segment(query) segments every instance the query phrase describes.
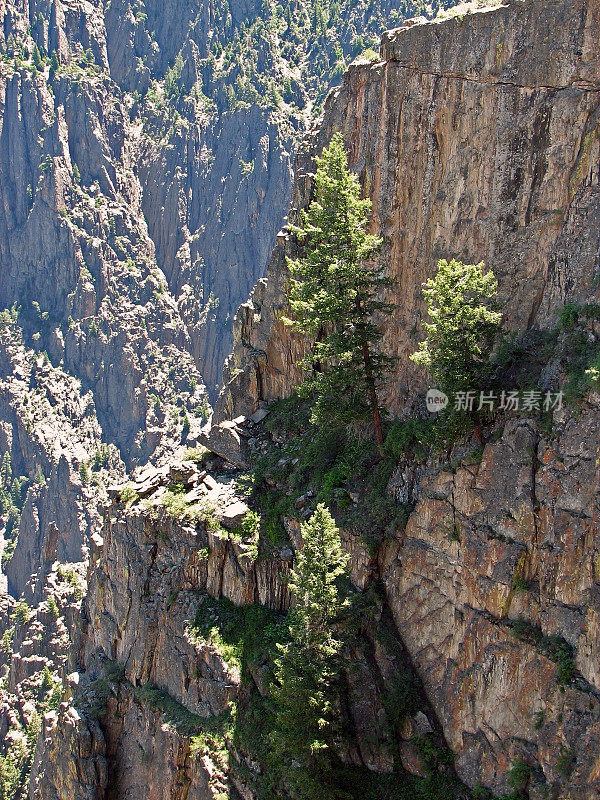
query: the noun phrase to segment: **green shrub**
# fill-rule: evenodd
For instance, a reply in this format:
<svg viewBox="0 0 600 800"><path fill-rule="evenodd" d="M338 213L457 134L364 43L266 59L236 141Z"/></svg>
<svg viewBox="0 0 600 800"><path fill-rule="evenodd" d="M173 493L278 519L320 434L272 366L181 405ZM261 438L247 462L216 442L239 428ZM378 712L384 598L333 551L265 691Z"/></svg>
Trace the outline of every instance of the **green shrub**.
<svg viewBox="0 0 600 800"><path fill-rule="evenodd" d="M563 638L557 635L543 637L539 645L540 651L547 657L554 662L558 670L558 676L557 680L560 685L567 685L571 680L575 671L574 655L572 646Z"/></svg>
<svg viewBox="0 0 600 800"><path fill-rule="evenodd" d="M514 637L536 647L539 652L555 663L557 667L557 681L559 685L567 685L573 677L575 672L574 652L572 646L562 637L558 635L544 636L541 630L524 619L520 618L513 622L511 632Z"/></svg>
<svg viewBox="0 0 600 800"><path fill-rule="evenodd" d="M175 518L181 518L190 510L191 506L184 498L182 491L177 491L171 488L165 493L161 499L161 502L169 515Z"/></svg>
<svg viewBox="0 0 600 800"><path fill-rule="evenodd" d="M129 506L137 502L139 498L139 496L135 489L134 485L130 483L121 489L120 496L120 501L127 506Z"/></svg>
<svg viewBox="0 0 600 800"><path fill-rule="evenodd" d="M190 629L192 636L215 646L223 656L225 661L229 664L245 670L249 664L261 662L267 656L275 651L276 642L284 640L285 630L282 624L282 616L256 605L238 607L224 597L217 601L206 594L202 600Z"/></svg>
<svg viewBox="0 0 600 800"><path fill-rule="evenodd" d="M14 624L12 627L6 628L2 635L0 646L0 651L9 656L12 651L12 644L14 636L15 630Z"/></svg>
<svg viewBox="0 0 600 800"><path fill-rule="evenodd" d="M575 764L575 753L570 749L561 744L561 751L556 764L556 768L563 778L568 779L573 771Z"/></svg>
<svg viewBox="0 0 600 800"><path fill-rule="evenodd" d="M376 51L371 48L368 48L362 52L357 58L361 61L367 61L371 63L376 62L380 60L380 56Z"/></svg>
<svg viewBox="0 0 600 800"><path fill-rule="evenodd" d="M515 576L512 581L511 586L513 590L517 593L524 592L528 591L530 587L529 581L522 576Z"/></svg>
<svg viewBox="0 0 600 800"><path fill-rule="evenodd" d="M47 607L50 614L54 619L58 619L60 612L57 601L53 595L50 595L47 599L46 604L47 602Z"/></svg>
<svg viewBox="0 0 600 800"><path fill-rule="evenodd" d="M531 776L531 769L527 763L518 757L513 763L508 774L508 781L510 785L515 791L520 792L526 789Z"/></svg>
<svg viewBox="0 0 600 800"><path fill-rule="evenodd" d="M564 330L572 330L578 322L579 318L579 310L577 305L572 303L566 303L559 313L559 327Z"/></svg>
<svg viewBox="0 0 600 800"><path fill-rule="evenodd" d="M78 470L81 482L83 486L88 486L90 481L90 473L89 468L87 463L82 461L79 466L79 470Z"/></svg>
<svg viewBox="0 0 600 800"><path fill-rule="evenodd" d="M413 715L421 708L422 702L419 693L419 689L417 681L413 673L407 670L395 684L386 691L384 699L384 706L388 717L393 726L399 725L408 717Z"/></svg>
<svg viewBox="0 0 600 800"><path fill-rule="evenodd" d="M207 448L201 445L195 446L197 447L187 449L185 455L185 460L192 461L199 464L203 464L207 460L209 460L212 455L211 451Z"/></svg>
<svg viewBox="0 0 600 800"><path fill-rule="evenodd" d="M25 600L19 600L16 604L11 614L11 620L12 620L24 625L28 623L32 615L32 611Z"/></svg>
<svg viewBox="0 0 600 800"><path fill-rule="evenodd" d="M426 367L434 380L445 393L483 389L489 383L491 354L499 331L501 315L497 308L497 281L492 271L484 272L484 264L465 264L453 259L449 262L443 259L438 262L436 276L423 284L423 293L428 305L428 310L431 321L424 324L427 336L420 344L418 349L411 357L413 361Z"/></svg>
<svg viewBox="0 0 600 800"><path fill-rule="evenodd" d="M384 447L386 455L396 459L411 453L417 460L421 461L425 459L430 448L439 442L439 436L436 430L437 419L431 418L426 420L416 419L411 419L403 421L394 421L391 425L387 434Z"/></svg>

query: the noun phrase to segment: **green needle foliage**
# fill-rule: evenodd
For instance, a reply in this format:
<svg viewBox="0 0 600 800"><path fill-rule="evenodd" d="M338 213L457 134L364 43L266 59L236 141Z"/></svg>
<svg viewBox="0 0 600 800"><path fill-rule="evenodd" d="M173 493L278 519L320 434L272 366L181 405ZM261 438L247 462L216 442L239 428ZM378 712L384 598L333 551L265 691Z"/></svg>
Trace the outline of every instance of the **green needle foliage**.
<svg viewBox="0 0 600 800"><path fill-rule="evenodd" d="M410 359L426 367L432 377L446 393L473 390L483 390L487 388L486 382L490 377L490 359L501 321L501 314L497 309L497 281L492 271L484 272L484 262L474 265L454 260L439 260L437 275L423 284L423 293L428 305L428 311L431 322L423 324L428 335Z"/></svg>
<svg viewBox="0 0 600 800"><path fill-rule="evenodd" d="M291 276L289 296L293 319L288 321L295 329L310 336L313 341L310 353L300 365L311 372L303 387L304 394L317 394L312 417L320 424L343 423L362 417L370 410L373 417L379 448L383 446L377 388L392 359L377 352L376 348L383 334L373 319L376 312L391 313L394 307L378 298L393 282L383 275L383 266L370 264L382 241L366 231L371 205L369 198L361 199L361 189L357 176L350 172L342 136L338 132L317 161L314 199L301 215L301 225L291 227L302 247L299 259L287 259Z"/></svg>
<svg viewBox="0 0 600 800"><path fill-rule="evenodd" d="M289 614L289 642L278 646L280 656L275 663L275 681L273 695L277 708L276 725L271 740L278 763L285 771L285 779L297 800L324 800L335 797L335 789L327 789L331 776L331 762L339 712L336 687L340 670L342 642L334 631L335 624L346 604L340 596L338 586L339 578L347 572L348 556L343 552L338 530L330 513L321 503L310 519L301 528L304 546L298 554L290 588L297 602Z"/></svg>

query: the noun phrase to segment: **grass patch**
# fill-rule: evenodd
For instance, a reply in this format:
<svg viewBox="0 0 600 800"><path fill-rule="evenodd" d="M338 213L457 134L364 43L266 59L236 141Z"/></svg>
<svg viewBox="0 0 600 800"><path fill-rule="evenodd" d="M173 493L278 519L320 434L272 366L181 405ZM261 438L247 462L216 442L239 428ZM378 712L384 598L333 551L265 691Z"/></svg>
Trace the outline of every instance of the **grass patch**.
<svg viewBox="0 0 600 800"><path fill-rule="evenodd" d="M209 449L201 445L195 447L186 449L185 460L192 461L198 464L204 464L208 460L210 460L213 455Z"/></svg>
<svg viewBox="0 0 600 800"><path fill-rule="evenodd" d="M348 528L361 535L372 546L405 525L409 510L388 495L387 486L397 461L397 453L403 442L419 443L419 434L404 431L397 425L389 436L384 459L380 458L375 442L361 436L353 427L318 428L309 422L310 408L308 401L291 398L275 405L267 420L270 432L277 438L268 453L255 459L250 473L245 476L242 487L259 512L261 539L267 546L283 544L288 540L282 523L284 516L302 520L301 509L295 509L295 500L302 495L309 495L311 506L323 501L331 510L339 526Z"/></svg>
<svg viewBox="0 0 600 800"><path fill-rule="evenodd" d="M206 526L208 530L217 531L221 528L218 520L216 507L204 499L191 503L185 500L186 489L182 483L175 483L170 485L167 491L160 499L160 503L165 509L168 515L176 519L185 519L195 522L203 522Z"/></svg>
<svg viewBox="0 0 600 800"><path fill-rule="evenodd" d="M121 503L127 506L133 505L140 498L133 484L127 484L120 492L120 496L119 496Z"/></svg>
<svg viewBox="0 0 600 800"><path fill-rule="evenodd" d="M203 599L189 630L193 637L216 647L228 666L238 668L243 671L249 664L266 662L275 651L277 642L283 641L287 630L282 615L257 605L237 607L225 597L217 600L207 595Z"/></svg>
<svg viewBox="0 0 600 800"><path fill-rule="evenodd" d="M562 686L569 684L574 676L575 670L574 654L573 647L562 637L558 635L544 636L541 629L519 617L512 625L511 633L517 639L532 645L543 655L550 659L557 666L557 683Z"/></svg>
<svg viewBox="0 0 600 800"><path fill-rule="evenodd" d="M224 739L225 733L231 728L232 720L232 714L230 710L214 717L203 717L190 711L167 692L150 683L135 687L134 693L137 700L164 715L169 725L173 726L181 735L201 738L209 735ZM202 743L197 741L198 746Z"/></svg>

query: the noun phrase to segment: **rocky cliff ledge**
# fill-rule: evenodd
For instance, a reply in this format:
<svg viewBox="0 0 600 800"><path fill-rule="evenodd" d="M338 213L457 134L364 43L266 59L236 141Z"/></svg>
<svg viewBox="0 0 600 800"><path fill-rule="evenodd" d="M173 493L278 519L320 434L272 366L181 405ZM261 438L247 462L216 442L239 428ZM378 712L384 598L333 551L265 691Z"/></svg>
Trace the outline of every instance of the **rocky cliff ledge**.
<svg viewBox="0 0 600 800"><path fill-rule="evenodd" d="M111 492L113 500L107 505L102 537L94 537L79 636L71 645L72 658L63 667L67 698L44 717L31 774L30 798L49 800L115 797L214 800L227 797L259 800L270 779L262 762L269 732L267 718L261 719L261 703L268 702L271 666L265 645L283 629L290 598L287 581L293 557L291 545L270 546L243 525L250 509L235 491L235 477L221 459L213 457L208 471L188 462L153 471ZM420 689L386 603L373 586L361 601L369 611L350 640L347 667L347 720L342 757L350 768L378 776L403 775L421 780L429 768L414 741L421 734L443 743L441 728L435 712ZM395 720L396 693L401 695L407 685L414 694L410 715ZM364 573L365 551L359 547L352 562ZM178 507L173 506L173 485L180 486ZM455 781L459 798L467 791ZM78 670L65 674L74 663ZM255 434L267 440L254 425Z"/></svg>
<svg viewBox="0 0 600 800"><path fill-rule="evenodd" d="M386 537L371 545L349 522L343 529L358 610L346 660L347 704L340 755L347 767L402 787L431 774L418 743L424 735L452 748L456 772L468 787L486 786L498 794L508 790L513 765L526 764L528 798L593 799L600 789L600 687L598 650L600 561L598 469L600 397L592 394L576 414L556 411L551 432L532 417L499 418L485 433L488 444L482 449L471 439L459 441L449 452L399 458L389 481L388 495L398 503L412 496L414 505L403 525L390 519ZM263 647L283 624L289 601L286 577L300 543L299 524L316 505L315 492L289 490L289 439L274 426L239 419L236 425L275 466L264 480L275 497L291 496L281 519L288 541L274 547L265 531L243 524L250 510L235 488L245 476L214 455L204 467L187 462L151 472L112 492L101 537L95 537L80 629L68 663L78 670L66 677L69 699L45 717L32 772L32 798L71 797L220 797L261 798L267 728L256 728L256 716L268 692L269 659ZM350 498L359 518L368 499L358 492ZM467 789L456 782L453 797L469 797Z"/></svg>

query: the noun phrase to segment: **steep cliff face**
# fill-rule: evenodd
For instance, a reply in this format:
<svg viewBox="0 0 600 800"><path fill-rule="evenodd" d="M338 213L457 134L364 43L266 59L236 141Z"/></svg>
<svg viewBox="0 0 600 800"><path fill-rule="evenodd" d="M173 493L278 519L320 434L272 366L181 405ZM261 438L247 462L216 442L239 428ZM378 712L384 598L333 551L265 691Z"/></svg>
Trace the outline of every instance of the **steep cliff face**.
<svg viewBox="0 0 600 800"><path fill-rule="evenodd" d="M230 2L7 0L0 7L0 461L12 464L12 483L0 476L0 590L42 606L59 563L86 563L89 538L99 531L106 485L151 460L159 463L195 440L210 411L208 397L216 393L222 363L230 349L232 316L264 269L290 200L292 153L301 130L330 85L338 82L347 59L371 44L382 29L423 6L398 7L394 0L345 2L316 19L310 2L276 4L238 0ZM6 708L19 709L19 683L1 689ZM15 731L24 732L30 720L19 711L14 715ZM0 623L2 633L14 627L8 615ZM6 639L7 655L19 655ZM2 746L0 758L15 749Z"/></svg>
<svg viewBox="0 0 600 800"><path fill-rule="evenodd" d="M317 20L304 2L293 10L254 2L210 3L114 2L8 2L0 6L0 309L18 305L24 346L80 380L82 398L90 391L102 444L115 446L128 469L168 454L195 437L209 415L208 398L216 394L223 361L230 350L233 314L263 271L290 201L292 153L316 99L320 102L329 86L338 81L347 59L372 42L387 20L401 20L413 7L400 10L390 1L345 4ZM93 458L101 443L95 441L60 473L71 483L82 464ZM10 456L16 464L29 463L15 435ZM0 403L0 419L12 426L11 396ZM57 493L69 493L69 487L56 484ZM81 545L81 534L73 529L73 541Z"/></svg>
<svg viewBox="0 0 600 800"><path fill-rule="evenodd" d="M567 415L556 420L552 439L548 439L531 420L510 420L497 443L486 445L480 464L432 472L420 480L417 503L402 537L382 550L379 568L398 628L440 716L451 747L457 754L457 770L470 785L480 782L501 790L506 772L517 756L543 769L543 785L561 787L561 797L591 798L598 792L598 727L600 719L597 642L597 523L598 514L597 431L598 397L593 397L576 419ZM558 652L542 635L560 640L566 662L572 649L578 678L562 682ZM572 755L565 780L563 753Z"/></svg>
<svg viewBox="0 0 600 800"><path fill-rule="evenodd" d="M73 643L71 660L79 669L67 677L68 699L44 716L31 773L30 798L151 797L208 799L239 796L256 800L272 785L263 758L270 734L268 704L271 665L264 648L269 639L284 629L284 615L290 604L288 581L293 552L290 546L272 547L240 532L240 523L249 509L236 494L230 475L218 473L224 462L213 458L216 477L187 463L146 475L107 504L102 535L94 537L89 574L89 590L82 609L81 635ZM375 776L395 775L400 785L425 774L425 762L414 742L416 735L441 736L436 714L424 698L416 698L396 741L393 699L412 671L388 610L378 599L349 642L347 669L347 720L342 755L349 768ZM168 498L174 473L185 483L187 501L175 515ZM464 797L464 788L454 781L457 797Z"/></svg>
<svg viewBox="0 0 600 800"><path fill-rule="evenodd" d="M41 602L34 614L9 600L0 609L2 628L15 627L3 657L9 666L6 739L30 749L41 721L32 716L45 665L62 677L68 692L48 700L31 768L31 798L263 798L266 735L263 724L270 657L262 648L283 626L290 599L285 579L301 542L299 528L316 504L316 488L291 481L293 437L264 422L262 406L288 394L301 379L295 365L305 346L280 322L285 303L285 258L295 243L281 234L267 273L239 312L227 386L220 396L211 446L226 458L147 469L109 495L102 523L85 506L106 496L78 470L100 442L100 425L138 448L121 450L131 464L145 453L165 454L182 437L182 426L158 402L144 406L144 376L158 360L146 392L164 380L166 397L196 403L203 393L185 382L191 359L172 372L178 353L204 354L207 291L193 265L226 257L198 226L225 220L223 201L255 204L257 226L264 220L269 234L251 245L264 248L276 221L251 176L275 170L285 191L288 151L262 110L233 112L226 120L233 134L252 116L248 139L234 143L241 178L221 181L226 158L204 152L213 136L202 97L195 97L196 130L158 108L130 126L122 151L145 154L136 180L91 165L107 201L135 248L117 254L103 203L81 198L64 153L44 172L55 193L59 174L101 227L94 241L103 258L85 255L82 290L37 277L36 292L50 292L66 313L77 296L94 306L104 269L133 300L123 311L136 334L109 335L116 303L99 302L95 334L76 315L67 332L56 328L36 330L23 318L24 337L8 322L6 404L0 435L19 470L31 474L41 464L47 487L34 487L21 516L28 531L10 563L11 582ZM418 742L450 745L457 774L467 786L508 792L511 767L524 764L520 780L529 797L592 800L600 790L598 632L598 509L599 397L592 391L576 410L556 410L551 421L525 415L500 417L484 430L485 447L468 437L442 453L409 451L396 459L387 488L385 537L365 539L364 528L345 524L342 532L359 606L357 629L346 650L344 736L337 754L351 777L350 796L368 785L374 797L421 796L434 778L452 780L450 797L469 797L469 790L454 779L447 753L433 767ZM383 398L391 412L409 411L424 382L407 357L416 347L423 307L419 286L441 256L486 262L497 272L507 328L553 327L559 306L597 300L599 139L598 2L517 3L432 24L420 24L385 33L379 62L356 61L326 104L323 125L309 138L299 160L294 193L296 211L310 200L313 158L336 129L344 132L353 164L374 202L373 230L381 234L398 310L386 323L384 349L400 358ZM186 4L169 20L147 5L148 27L133 9L114 0L108 12L128 22L119 36L104 37L96 13L77 19L64 10L64 26L89 41L97 63L109 63L113 76L132 92L141 90L153 64L169 65L185 39ZM258 539L239 527L248 510L237 490L238 470L258 455L274 462L261 487L275 501ZM129 377L126 392L152 421L128 426L115 402L121 388L79 373L90 363L118 363ZM64 392L90 390L85 412L77 408L54 422L45 404L27 410L21 396L42 372L49 408ZM43 566L50 560L86 556L78 535L92 533L88 594L81 607L82 580ZM367 512L370 499L348 486L337 511ZM30 415L45 438L39 449L21 443ZM55 202L58 230L67 227L75 260L80 237ZM72 419L74 446L60 459L62 426ZM200 184L177 172L178 162L199 163ZM94 135L115 110L95 107ZM200 194L214 182L223 186L215 206ZM146 215L147 227L126 217L134 202ZM275 517L287 540L283 544L265 529ZM66 44L51 23L48 33L62 55ZM126 254L145 281L127 278ZM198 31L210 29L207 11L194 17ZM82 92L92 103L94 76L87 75ZM585 330L587 348L597 342L596 324ZM46 345L54 367L36 352L36 340ZM244 216L234 209L228 219L234 231ZM49 523L62 517L73 539ZM546 371L555 381L561 366L551 361ZM69 485L69 504L56 499ZM26 84L41 80L15 71ZM225 274L207 267L216 282ZM124 471L116 458L109 472ZM165 276L155 272L154 252ZM84 210L78 225L91 225Z"/></svg>
<svg viewBox="0 0 600 800"><path fill-rule="evenodd" d="M599 81L596 39L600 11L596 2L543 3L517 2L505 7L402 28L383 35L380 63L356 63L349 68L340 87L327 100L324 119L298 160L293 204L299 209L309 201L314 157L338 130L345 135L351 164L373 202L372 228L385 239L381 259L396 282L389 299L398 305L393 318L385 321L384 350L398 359L396 371L384 386L385 404L394 414L404 408L423 386L422 375L408 359L421 337L420 323L424 313L421 283L433 273L437 259L452 256L474 264L483 260L497 274L505 325L514 330L555 324L555 310L567 301L585 303L597 297L596 278L600 224L598 215ZM258 283L249 302L238 311L229 383L217 404L216 420L254 412L258 403L287 395L300 378L294 366L302 345L279 320L285 305L285 255L294 246L285 235L280 238L264 281Z"/></svg>
<svg viewBox="0 0 600 800"><path fill-rule="evenodd" d="M556 412L551 437L535 418L498 419L481 454L474 441L459 441L448 454L400 460L390 480L389 493L402 500L409 490L417 502L404 527L395 524L375 549L348 525L342 532L355 589L362 594L347 651L344 733L339 752L346 765L381 780L378 797L407 789L430 769L418 745L422 736L443 736L455 755L455 768L467 786L485 785L498 794L508 791L513 764L526 763L527 796L591 800L598 792L600 701L597 642L598 614L598 395L591 395L576 417L568 411ZM263 535L243 535L240 523L248 509L234 488L239 477L213 456L210 473L186 463L144 474L107 504L102 535L94 537L89 576L89 590L69 662L79 670L66 679L72 698L45 716L32 770L31 797L48 798L74 797L115 796L236 797L260 798L268 724L257 730L254 704L268 696L268 660L259 648L280 624L290 601L286 578L300 542L299 526L316 504L315 492L293 493L283 522L291 543L274 548ZM258 424L237 423L284 470L290 441ZM184 482L183 506L172 506L173 479ZM274 493L288 494L285 482L268 479ZM467 790L455 783L453 797L468 796ZM357 514L365 498L355 497Z"/></svg>
<svg viewBox="0 0 600 800"><path fill-rule="evenodd" d="M373 202L372 230L384 237L383 259L396 282L390 297L398 309L385 323L384 351L398 358L396 372L383 388L384 403L393 412L407 411L424 387L422 375L408 359L421 337L420 322L425 312L420 287L442 256L487 264L498 276L505 326L512 331L556 327L557 312L565 303L582 304L598 302L600 82L596 34L600 21L600 8L596 2L526 3L386 32L379 63L353 65L326 104L323 124L314 132L297 164L294 213L309 202L314 157L338 129L344 133L353 166ZM498 792L508 790L507 771L520 758L532 767L528 787L530 797L593 798L598 793L596 628L598 482L597 397L593 392L580 411L555 413L551 435L534 420L521 417L496 422L481 457L464 461L464 449L425 463L400 461L388 489L398 500L416 502L405 529L361 565L356 581L382 580L393 617L455 754L458 773L471 787L480 783ZM295 252L293 239L282 232L266 275L238 313L228 381L217 403L216 422L249 413L291 392L302 378L295 365L306 346L280 320L285 307L285 257ZM211 434L211 445L223 453L236 450L228 421ZM552 358L544 374L555 382L561 369ZM590 329L585 338L591 349L597 333Z"/></svg>

